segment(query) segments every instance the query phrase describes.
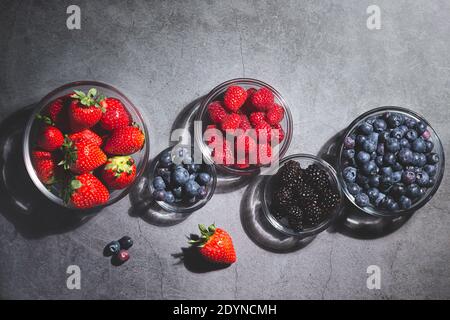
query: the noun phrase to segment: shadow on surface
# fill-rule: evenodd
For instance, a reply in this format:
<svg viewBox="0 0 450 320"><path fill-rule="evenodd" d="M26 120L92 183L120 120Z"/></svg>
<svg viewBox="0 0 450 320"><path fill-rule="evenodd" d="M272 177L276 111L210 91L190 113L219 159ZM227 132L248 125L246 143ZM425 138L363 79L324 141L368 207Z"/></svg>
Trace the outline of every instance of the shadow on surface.
<svg viewBox="0 0 450 320"><path fill-rule="evenodd" d="M74 229L82 224L90 218L96 211L81 214L80 212L63 208L47 199L35 186L29 176L24 163L22 147L23 147L23 136L26 124L32 112L33 105L30 105L10 115L1 122L0 127L0 152L1 156L0 161L0 168L2 176L0 183L0 213L15 226L16 230L25 238L38 238L53 234L63 233Z"/></svg>
<svg viewBox="0 0 450 320"><path fill-rule="evenodd" d="M173 257L181 260L177 264L183 263L187 270L194 273L204 273L224 269L229 267L231 265L221 264L216 264L205 260L200 254L198 248L194 247L187 247L182 249L181 253L172 254Z"/></svg>

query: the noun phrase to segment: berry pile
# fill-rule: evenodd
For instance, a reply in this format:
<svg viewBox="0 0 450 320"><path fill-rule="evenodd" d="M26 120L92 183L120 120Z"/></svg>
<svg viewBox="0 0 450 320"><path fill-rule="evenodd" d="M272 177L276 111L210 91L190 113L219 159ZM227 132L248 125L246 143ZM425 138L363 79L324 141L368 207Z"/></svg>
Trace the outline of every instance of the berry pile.
<svg viewBox="0 0 450 320"><path fill-rule="evenodd" d="M113 264L121 264L129 260L130 255L129 254L128 249L133 245L133 241L129 236L125 236L120 239L119 240L108 243L104 249L104 255L107 256L112 256L112 260Z"/></svg>
<svg viewBox="0 0 450 320"><path fill-rule="evenodd" d="M153 195L154 199L158 201L163 201L170 204L175 203L184 202L191 205L206 197L208 193L208 186L212 181L211 175L207 172L205 164L196 164L187 148L182 147L172 152L167 150L161 154L156 170L156 174L152 182L154 190Z"/></svg>
<svg viewBox="0 0 450 320"><path fill-rule="evenodd" d="M222 130L223 136L223 143L219 143L214 130L207 131L207 137L208 145L214 149L212 155L215 162L240 169L246 169L253 165L265 165L271 163L273 143L280 143L284 138L285 134L280 124L284 117L285 109L276 102L272 91L265 87L258 89L253 88L245 89L239 86L233 85L228 87L221 100L210 103L207 107L208 114L212 123L206 129ZM235 136L233 142L225 139L226 133L231 133ZM215 141L218 145L212 145Z"/></svg>
<svg viewBox="0 0 450 320"><path fill-rule="evenodd" d="M65 202L77 208L85 209L104 204L109 200L111 190L127 188L134 180L136 175L136 168L135 161L130 155L140 150L145 142L144 134L137 126L133 125L131 117L122 102L116 98L100 96L93 87L86 93L76 90L71 94L57 98L46 106L41 114L37 117L41 125L31 157L37 175L41 182L49 186L54 186L54 190L62 190L61 195Z"/></svg>
<svg viewBox="0 0 450 320"><path fill-rule="evenodd" d="M328 173L316 164L309 165L306 169L302 169L298 161L290 160L280 168L275 177L276 185L274 189L271 206L271 211L276 218L285 223L291 228L296 231L301 231L305 229L312 228L318 225L328 218L340 203L341 199L339 194L331 184Z"/></svg>
<svg viewBox="0 0 450 320"><path fill-rule="evenodd" d="M429 131L426 124L403 114L392 112L387 112L382 115L365 119L358 125L356 130L345 138L342 158L343 168L342 175L349 193L353 195L357 205L364 207L372 205L377 208L392 212L404 209L409 209L413 204L424 196L427 190L435 184L435 176L438 170L439 156L433 152L434 145Z"/></svg>

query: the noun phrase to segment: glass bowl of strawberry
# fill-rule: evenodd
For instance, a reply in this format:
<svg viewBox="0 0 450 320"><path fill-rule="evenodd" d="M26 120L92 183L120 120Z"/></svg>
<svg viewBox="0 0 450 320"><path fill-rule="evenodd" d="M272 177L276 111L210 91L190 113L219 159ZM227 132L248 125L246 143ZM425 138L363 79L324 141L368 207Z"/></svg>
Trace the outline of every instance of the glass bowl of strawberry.
<svg viewBox="0 0 450 320"><path fill-rule="evenodd" d="M48 199L64 207L83 210L107 206L126 196L134 184L143 173L149 158L149 150L148 133L143 116L128 98L117 89L107 84L91 81L80 81L64 85L47 94L36 106L26 126L24 137L23 151L26 168L34 184Z"/></svg>
<svg viewBox="0 0 450 320"><path fill-rule="evenodd" d="M260 172L261 168L268 165L284 156L288 149L292 138L293 124L292 117L289 106L280 93L270 85L259 80L247 78L240 78L227 81L214 88L203 100L196 118L195 129L195 141L207 161L214 164L224 173L238 176L256 174Z"/></svg>

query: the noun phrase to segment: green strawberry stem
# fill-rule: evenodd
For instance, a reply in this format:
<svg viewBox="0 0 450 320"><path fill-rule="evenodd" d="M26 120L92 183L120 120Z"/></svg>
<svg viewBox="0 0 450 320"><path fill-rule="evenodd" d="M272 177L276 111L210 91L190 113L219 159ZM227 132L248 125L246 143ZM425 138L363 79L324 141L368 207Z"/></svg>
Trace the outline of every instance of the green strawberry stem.
<svg viewBox="0 0 450 320"><path fill-rule="evenodd" d="M100 104L105 98L105 96L101 94L97 96L97 89L95 88L91 88L86 95L83 91L78 90L74 90L74 93L70 96L73 98L79 100L82 106L90 107L93 106L100 108L104 111Z"/></svg>
<svg viewBox="0 0 450 320"><path fill-rule="evenodd" d="M207 229L204 224L199 224L198 226L200 231L200 235L199 239L194 240L194 239L189 240L188 243L199 247L203 247L209 240L214 234L216 229L215 224L210 225Z"/></svg>

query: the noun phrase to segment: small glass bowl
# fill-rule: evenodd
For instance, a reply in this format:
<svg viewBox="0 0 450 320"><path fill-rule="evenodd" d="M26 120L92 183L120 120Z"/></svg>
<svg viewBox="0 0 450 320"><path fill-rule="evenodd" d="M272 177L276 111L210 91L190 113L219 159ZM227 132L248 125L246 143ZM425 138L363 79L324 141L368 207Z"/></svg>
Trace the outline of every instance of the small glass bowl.
<svg viewBox="0 0 450 320"><path fill-rule="evenodd" d="M337 168L338 168L338 177L342 186L344 194L351 203L360 210L374 216L389 217L407 214L409 214L417 210L426 204L431 199L438 189L443 177L445 165L445 157L443 147L439 137L436 132L426 120L422 116L411 110L405 108L393 106L386 106L370 110L357 117L348 127L342 137L341 144L338 148L339 152ZM423 122L427 125L427 129L431 134L429 139L434 143L434 147L433 151L439 155L440 161L437 165L436 182L431 188L427 188L425 195L419 200L413 203L410 209L402 209L395 211L389 211L377 208L371 204L369 206L363 207L356 205L355 198L348 190L347 185L342 176L342 170L344 169L343 158L344 145L343 143L347 137L353 133L361 122L375 116L379 116L387 112L398 113Z"/></svg>
<svg viewBox="0 0 450 320"><path fill-rule="evenodd" d="M23 152L26 169L36 187L50 200L55 203L67 208L84 211L85 210L75 208L69 204L66 204L59 195L61 190L61 186L52 186L49 188L40 181L35 171L31 158L31 153L33 148L36 144L36 139L40 124L36 116L41 113L48 104L59 97L64 96L76 90L81 90L86 92L91 88L97 88L100 93L108 97L114 97L120 99L129 113L132 119L141 129L144 132L146 140L143 148L132 155L136 165L136 177L134 183L122 190L110 190L110 197L107 203L103 205L95 207L96 209L103 207L108 206L118 201L127 195L142 175L148 162L150 146L148 133L144 118L139 111L127 97L117 89L107 84L94 81L79 81L66 84L54 90L48 94L37 104L28 121L25 130L23 144Z"/></svg>
<svg viewBox="0 0 450 320"><path fill-rule="evenodd" d="M334 168L329 164L323 160L313 155L305 154L293 154L281 160L278 168L280 168L286 163L291 160L297 161L303 169L310 165L315 164L328 173L330 183L332 187L340 196L340 203L329 215L327 219L323 221L318 225L312 228L308 228L300 231L296 231L291 228L280 220L277 219L272 215L270 207L272 202L273 188L276 184L274 180L277 169L267 175L263 183L263 196L262 207L266 218L275 229L286 235L304 238L314 236L327 229L339 215L343 206L343 196L341 187Z"/></svg>
<svg viewBox="0 0 450 320"><path fill-rule="evenodd" d="M207 186L207 194L205 198L201 199L194 203L190 204L185 201L175 202L172 204L167 203L163 201L154 200L159 207L168 212L188 214L198 210L207 204L214 194L216 188L217 180L217 176L215 166L211 164L203 163L200 165L202 165L206 172L210 175L212 179ZM150 174L148 186L149 187L150 195L152 196L155 189L153 186L153 179L157 176L156 171L158 168L160 160L160 156L167 151L171 151L175 148L188 148L192 151L192 148L188 146L179 144L168 148L159 153L152 163L149 170Z"/></svg>
<svg viewBox="0 0 450 320"><path fill-rule="evenodd" d="M211 155L211 150L203 140L203 134L210 123L207 108L210 103L217 100L223 100L223 96L228 87L232 85L242 86L245 89L253 88L257 89L265 87L272 91L275 98L275 102L284 108L285 112L284 118L280 123L285 135L279 146L278 158L282 158L288 150L291 142L293 131L293 123L292 116L289 105L278 91L268 84L259 80L248 78L238 78L223 82L210 91L202 101L195 121L201 121L201 129L202 135L196 134L195 137L195 142L199 147L208 163L215 163ZM256 166L251 166L245 169L241 169L221 164L215 164L219 170L228 174L239 176L252 175L260 172L261 168Z"/></svg>

